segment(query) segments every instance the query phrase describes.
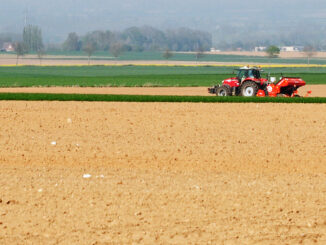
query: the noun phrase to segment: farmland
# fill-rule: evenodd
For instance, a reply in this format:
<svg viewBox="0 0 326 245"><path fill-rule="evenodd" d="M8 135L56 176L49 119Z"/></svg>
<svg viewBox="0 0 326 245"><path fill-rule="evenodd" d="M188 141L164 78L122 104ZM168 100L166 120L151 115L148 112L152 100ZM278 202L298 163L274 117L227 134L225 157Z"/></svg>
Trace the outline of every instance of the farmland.
<svg viewBox="0 0 326 245"><path fill-rule="evenodd" d="M326 67L266 67L264 75L279 76L283 73L292 76L301 76L309 84L298 91L303 95L307 89L318 90L317 97L305 98L253 98L208 96L207 87L233 75L233 66L159 66L147 65L131 66L111 65L107 66L36 66L0 67L0 120L2 127L0 134L0 162L2 170L0 174L0 244L7 244L169 244L252 244L257 243L286 244L311 243L324 244L326 240L326 140L326 100L325 95Z"/></svg>
<svg viewBox="0 0 326 245"><path fill-rule="evenodd" d="M69 86L92 87L118 86L127 87L142 86L153 87L157 86L162 87L169 87L174 86L178 87L201 86L211 86L235 74L232 74L235 67L196 66L43 66L19 66L17 67L0 67L0 87L20 87L43 86ZM265 72L264 77L269 73L273 76L277 77L281 76L281 72L285 75L302 77L308 84L326 84L326 68L322 67L288 67L282 68L278 67L276 68L264 68Z"/></svg>
<svg viewBox="0 0 326 245"><path fill-rule="evenodd" d="M324 104L229 104L90 102L60 102L0 101L0 122L2 126L0 141L1 151L0 162L2 169L0 176L1 203L0 240L2 244L36 244L57 243L80 244L132 243L155 244L181 244L190 243L215 244L228 243L232 244L275 243L293 244L306 243L324 244L326 240L326 167L326 140L325 129L326 117Z"/></svg>

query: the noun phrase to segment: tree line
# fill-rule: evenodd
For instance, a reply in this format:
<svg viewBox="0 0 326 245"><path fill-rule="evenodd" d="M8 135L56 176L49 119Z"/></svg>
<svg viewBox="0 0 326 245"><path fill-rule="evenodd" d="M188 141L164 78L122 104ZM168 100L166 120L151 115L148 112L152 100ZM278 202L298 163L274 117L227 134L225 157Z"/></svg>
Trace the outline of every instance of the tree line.
<svg viewBox="0 0 326 245"><path fill-rule="evenodd" d="M251 51L256 47L262 46L267 47L272 45L283 46L313 46L316 51L326 51L326 25L321 22L308 21L303 23L297 24L293 23L289 24L280 23L287 25L287 28L283 27L279 27L280 22L268 24L249 23L235 24L228 23L220 24L218 29L212 32L213 36L214 48L225 51L234 51L236 50Z"/></svg>
<svg viewBox="0 0 326 245"><path fill-rule="evenodd" d="M60 45L62 50L67 51L82 51L86 53L89 59L95 51L109 51L114 57L118 57L122 52L131 51L161 51L164 58L169 60L173 55L173 51L194 52L197 61L203 57L205 51L208 51L212 46L212 35L208 32L184 28L164 31L148 26L134 27L128 28L123 31L93 31L81 36L74 32L69 33L65 41ZM19 39L17 35L13 38L7 34L0 34L0 46L6 42L13 42L14 38L22 41L15 42L15 51L17 55L17 63L20 56L29 53L36 53L41 63L46 51L46 49L43 43L42 31L38 26L32 25L26 25ZM220 41L218 47L222 50L230 50L240 48L243 50L251 50L256 46L267 46L266 54L272 58L277 57L280 52L279 47L272 45L267 39L258 41L252 40L248 41L244 37L242 41ZM310 62L310 58L314 56L316 51L320 50L322 46L305 44L303 51L307 54L308 63Z"/></svg>
<svg viewBox="0 0 326 245"><path fill-rule="evenodd" d="M68 36L62 46L63 50L70 51L81 51L88 47L92 46L94 50L103 51L112 51L114 54L116 50L121 49L124 51L147 51L158 50L185 51L209 50L212 46L212 37L210 33L202 31L189 29L190 28L181 28L174 30L161 31L161 30L148 26L142 27L131 27L121 32L103 31L93 31L81 36L74 32L68 34Z"/></svg>

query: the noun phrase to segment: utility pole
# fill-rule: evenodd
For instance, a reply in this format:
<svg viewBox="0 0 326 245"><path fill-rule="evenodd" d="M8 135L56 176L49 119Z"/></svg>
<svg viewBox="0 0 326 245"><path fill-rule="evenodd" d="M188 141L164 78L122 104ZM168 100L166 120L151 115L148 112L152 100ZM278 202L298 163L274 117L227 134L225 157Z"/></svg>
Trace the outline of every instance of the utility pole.
<svg viewBox="0 0 326 245"><path fill-rule="evenodd" d="M26 6L25 14L24 21L24 26L27 26L28 22L28 12L29 14L28 6Z"/></svg>

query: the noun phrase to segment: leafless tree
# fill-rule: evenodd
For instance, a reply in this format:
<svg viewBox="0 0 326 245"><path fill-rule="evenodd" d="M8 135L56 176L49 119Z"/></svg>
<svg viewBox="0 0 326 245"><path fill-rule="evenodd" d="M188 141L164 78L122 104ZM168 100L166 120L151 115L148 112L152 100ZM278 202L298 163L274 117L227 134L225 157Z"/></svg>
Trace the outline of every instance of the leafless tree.
<svg viewBox="0 0 326 245"><path fill-rule="evenodd" d="M16 42L14 46L15 51L17 56L16 63L16 67L18 64L18 60L20 56L24 56L27 52L25 47L23 43L21 42Z"/></svg>
<svg viewBox="0 0 326 245"><path fill-rule="evenodd" d="M118 42L111 44L110 49L111 54L116 58L120 56L120 55L123 51L123 44L119 42Z"/></svg>
<svg viewBox="0 0 326 245"><path fill-rule="evenodd" d="M196 49L195 54L196 61L197 61L205 56L204 49L201 47L200 47Z"/></svg>
<svg viewBox="0 0 326 245"><path fill-rule="evenodd" d="M46 53L44 48L39 48L37 51L37 55L40 62L40 65L42 65L42 60Z"/></svg>
<svg viewBox="0 0 326 245"><path fill-rule="evenodd" d="M310 59L314 56L316 55L316 51L314 47L310 45L306 46L305 46L303 50L303 51L305 54L306 55L308 64L310 64Z"/></svg>
<svg viewBox="0 0 326 245"><path fill-rule="evenodd" d="M165 58L167 60L171 58L172 56L173 58L173 53L168 49L166 49L162 55L164 59Z"/></svg>
<svg viewBox="0 0 326 245"><path fill-rule="evenodd" d="M93 44L89 42L90 43L88 43L83 47L83 51L87 54L88 58L88 65L90 65L90 58L93 54L95 50L95 48Z"/></svg>

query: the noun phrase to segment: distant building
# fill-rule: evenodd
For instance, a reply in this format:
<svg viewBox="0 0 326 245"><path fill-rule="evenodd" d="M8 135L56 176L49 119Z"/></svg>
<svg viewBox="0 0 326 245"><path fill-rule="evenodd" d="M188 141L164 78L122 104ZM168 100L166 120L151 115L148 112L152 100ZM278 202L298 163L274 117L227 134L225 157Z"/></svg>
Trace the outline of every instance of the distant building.
<svg viewBox="0 0 326 245"><path fill-rule="evenodd" d="M303 50L303 47L299 46L282 46L281 48L280 46L280 51L285 52L298 52Z"/></svg>
<svg viewBox="0 0 326 245"><path fill-rule="evenodd" d="M1 50L6 52L10 52L14 51L14 44L12 43L7 43L9 42L5 43L4 42L2 49Z"/></svg>
<svg viewBox="0 0 326 245"><path fill-rule="evenodd" d="M222 51L214 48L212 48L211 47L210 52L214 53L215 52L220 52Z"/></svg>
<svg viewBox="0 0 326 245"><path fill-rule="evenodd" d="M254 50L256 52L261 52L266 50L267 48L264 46L258 46L260 47L255 47Z"/></svg>

